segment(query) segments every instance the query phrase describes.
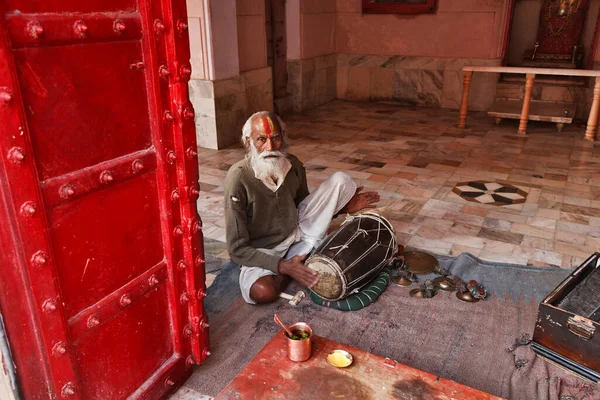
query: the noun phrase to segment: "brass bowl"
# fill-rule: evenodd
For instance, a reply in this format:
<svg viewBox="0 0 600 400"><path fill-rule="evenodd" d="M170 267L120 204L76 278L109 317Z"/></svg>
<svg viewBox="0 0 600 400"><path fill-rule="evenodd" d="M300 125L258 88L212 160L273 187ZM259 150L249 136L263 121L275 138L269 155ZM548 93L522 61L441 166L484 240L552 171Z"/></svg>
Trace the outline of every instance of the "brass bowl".
<svg viewBox="0 0 600 400"><path fill-rule="evenodd" d="M327 362L332 365L338 368L345 368L349 366L353 363L353 359L352 355L348 352L344 350L337 349L330 352L327 356Z"/></svg>

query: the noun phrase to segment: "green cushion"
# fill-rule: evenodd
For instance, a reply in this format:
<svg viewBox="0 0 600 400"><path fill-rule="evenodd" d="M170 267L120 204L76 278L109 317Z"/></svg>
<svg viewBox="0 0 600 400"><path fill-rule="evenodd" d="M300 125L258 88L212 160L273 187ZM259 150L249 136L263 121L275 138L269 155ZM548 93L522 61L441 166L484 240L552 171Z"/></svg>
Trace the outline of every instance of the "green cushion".
<svg viewBox="0 0 600 400"><path fill-rule="evenodd" d="M343 311L354 311L359 310L369 305L377 299L389 285L391 278L391 272L389 268L383 268L378 274L370 283L358 292L338 301L331 301L321 298L313 292L311 292L311 298L314 303Z"/></svg>

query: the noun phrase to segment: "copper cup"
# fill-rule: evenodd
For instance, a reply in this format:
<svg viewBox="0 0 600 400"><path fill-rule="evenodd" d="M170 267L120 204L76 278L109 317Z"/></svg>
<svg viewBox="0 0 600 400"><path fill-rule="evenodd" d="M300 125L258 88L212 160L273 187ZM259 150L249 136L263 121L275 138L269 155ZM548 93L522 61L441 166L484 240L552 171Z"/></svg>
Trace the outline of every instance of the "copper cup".
<svg viewBox="0 0 600 400"><path fill-rule="evenodd" d="M297 340L291 339L284 331L284 334L286 337L288 345L288 358L293 361L300 362L305 361L309 359L311 355L311 341L313 332L309 325L303 322L298 322L287 327L293 334L295 330L307 332L309 336L305 339Z"/></svg>

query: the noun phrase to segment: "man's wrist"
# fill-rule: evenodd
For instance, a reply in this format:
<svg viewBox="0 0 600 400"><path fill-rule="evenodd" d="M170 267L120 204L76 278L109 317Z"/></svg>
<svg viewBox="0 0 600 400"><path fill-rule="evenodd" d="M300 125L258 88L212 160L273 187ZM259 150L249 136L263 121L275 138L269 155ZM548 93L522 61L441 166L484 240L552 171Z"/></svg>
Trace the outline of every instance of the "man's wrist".
<svg viewBox="0 0 600 400"><path fill-rule="evenodd" d="M279 274L286 275L287 275L287 264L283 258L279 261L278 266L278 270Z"/></svg>

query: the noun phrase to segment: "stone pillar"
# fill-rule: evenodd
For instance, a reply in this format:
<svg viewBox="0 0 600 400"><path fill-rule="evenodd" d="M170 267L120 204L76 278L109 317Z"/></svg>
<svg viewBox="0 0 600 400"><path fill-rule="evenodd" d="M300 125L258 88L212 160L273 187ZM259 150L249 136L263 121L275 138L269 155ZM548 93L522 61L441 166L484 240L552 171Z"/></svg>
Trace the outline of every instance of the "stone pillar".
<svg viewBox="0 0 600 400"><path fill-rule="evenodd" d="M238 48L236 0L187 0L190 35L191 60L193 73L189 84L190 98L195 110L196 135L199 147L218 149L234 144L241 134L241 128L246 117L246 105L244 84L240 76Z"/></svg>
<svg viewBox="0 0 600 400"><path fill-rule="evenodd" d="M300 0L287 0L286 5L286 23L288 70L288 91L291 95L292 110L298 112L302 111L302 68L301 45L301 29L300 6Z"/></svg>
<svg viewBox="0 0 600 400"><path fill-rule="evenodd" d="M317 46L315 51L315 43L322 41L328 44L335 31L335 16L336 3L331 1L321 2L318 12L309 12L308 7L301 4L302 0L286 0L286 22L288 73L288 92L291 96L292 109L297 113L326 103L336 98L337 74L337 54L335 50L335 45Z"/></svg>
<svg viewBox="0 0 600 400"><path fill-rule="evenodd" d="M266 45L264 2L239 2L235 0L187 0L190 31L191 58L193 73L189 85L190 97L195 110L196 135L199 147L220 149L239 142L242 125L253 112L265 110L273 111L272 72L266 61L261 62L261 57L255 57L252 62L248 56L256 56L255 51ZM246 57L243 64L246 70L241 71L240 56Z"/></svg>

